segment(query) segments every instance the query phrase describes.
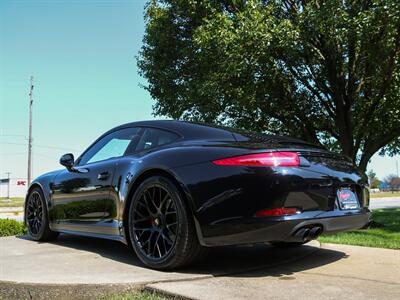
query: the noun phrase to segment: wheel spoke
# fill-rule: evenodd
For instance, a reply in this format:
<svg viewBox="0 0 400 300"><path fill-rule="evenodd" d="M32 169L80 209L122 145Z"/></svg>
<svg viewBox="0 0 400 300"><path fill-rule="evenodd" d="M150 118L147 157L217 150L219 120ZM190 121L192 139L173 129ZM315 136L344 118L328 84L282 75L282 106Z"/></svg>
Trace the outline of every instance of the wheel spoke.
<svg viewBox="0 0 400 300"><path fill-rule="evenodd" d="M149 217L142 217L144 218L137 219L133 222L136 223L140 223L138 222L148 221L149 219Z"/></svg>
<svg viewBox="0 0 400 300"><path fill-rule="evenodd" d="M148 230L141 230L141 232L137 239L140 240L141 240L141 238L145 232L150 231ZM138 231L140 231L139 229Z"/></svg>
<svg viewBox="0 0 400 300"><path fill-rule="evenodd" d="M166 227L169 228L170 227L178 224L178 222L172 222L174 223L167 224Z"/></svg>
<svg viewBox="0 0 400 300"><path fill-rule="evenodd" d="M157 240L157 244L156 244L159 255L159 258L163 257L162 256L161 251Z"/></svg>
<svg viewBox="0 0 400 300"><path fill-rule="evenodd" d="M148 211L147 206L143 203L140 201L139 200L138 205L140 205ZM146 217L138 210L140 209L136 209L135 212L136 213L140 215L140 217L143 217L141 218ZM148 216L149 218L150 214L148 214Z"/></svg>
<svg viewBox="0 0 400 300"><path fill-rule="evenodd" d="M166 213L168 211L170 206L171 206L172 202L172 199L171 198L167 199L169 200L167 203L167 205L165 211Z"/></svg>
<svg viewBox="0 0 400 300"><path fill-rule="evenodd" d="M172 245L174 241L167 235L165 233L161 234L163 235L163 237L168 244Z"/></svg>
<svg viewBox="0 0 400 300"><path fill-rule="evenodd" d="M162 213L163 206L166 206L164 205L167 201L168 200L172 201L170 198L169 194L167 193L161 201L160 206L160 210Z"/></svg>
<svg viewBox="0 0 400 300"><path fill-rule="evenodd" d="M158 234L155 240L152 252L152 256L155 257L155 252L159 238L161 234L159 231Z"/></svg>
<svg viewBox="0 0 400 300"><path fill-rule="evenodd" d="M146 204L147 211L148 211L150 215L153 215L154 214L152 210L150 208L149 200L146 195L147 194L143 194L143 197ZM151 199L150 201L152 203L153 203ZM154 204L151 205L154 207Z"/></svg>
<svg viewBox="0 0 400 300"><path fill-rule="evenodd" d="M167 248L164 236L162 234L162 239L164 248L164 252L167 253L168 249L167 251Z"/></svg>
<svg viewBox="0 0 400 300"><path fill-rule="evenodd" d="M137 227L133 227L133 230L141 230L150 231L154 228L150 227L139 228Z"/></svg>
<svg viewBox="0 0 400 300"><path fill-rule="evenodd" d="M154 231L151 231L150 235L148 239L149 242L148 243L147 254L150 255L151 244L151 240L153 236Z"/></svg>

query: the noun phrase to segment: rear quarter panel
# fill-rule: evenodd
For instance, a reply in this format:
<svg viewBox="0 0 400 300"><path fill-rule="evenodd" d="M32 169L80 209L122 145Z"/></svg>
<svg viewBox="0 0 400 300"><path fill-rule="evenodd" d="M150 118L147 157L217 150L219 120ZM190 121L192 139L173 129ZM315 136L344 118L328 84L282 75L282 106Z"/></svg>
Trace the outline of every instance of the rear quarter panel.
<svg viewBox="0 0 400 300"><path fill-rule="evenodd" d="M177 167L172 170L180 180L184 182L193 202L193 212L200 225L204 237L209 237L236 233L247 229L243 224L254 218L254 214L259 210L281 207L299 207L306 218L313 218L324 212L335 210L337 188L345 186L351 186L361 189L364 183L362 176L353 167L346 169L338 170L328 165L312 164L308 167L247 167L217 166L208 161L194 165ZM364 206L363 191L360 190L361 204Z"/></svg>

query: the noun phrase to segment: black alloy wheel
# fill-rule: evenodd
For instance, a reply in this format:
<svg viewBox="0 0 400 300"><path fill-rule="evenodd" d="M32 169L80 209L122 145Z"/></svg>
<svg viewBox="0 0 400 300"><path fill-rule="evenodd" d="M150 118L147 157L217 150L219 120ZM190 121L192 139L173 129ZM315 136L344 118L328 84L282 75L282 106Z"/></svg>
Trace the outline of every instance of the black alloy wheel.
<svg viewBox="0 0 400 300"><path fill-rule="evenodd" d="M43 223L44 210L40 195L38 191L33 191L30 195L27 202L26 207L26 216L27 224L29 231L32 235L38 235L42 227Z"/></svg>
<svg viewBox="0 0 400 300"><path fill-rule="evenodd" d="M55 239L59 234L50 230L47 209L43 194L40 188L34 188L29 194L26 201L25 206L25 221L27 226L28 232L31 238L37 241L49 241Z"/></svg>
<svg viewBox="0 0 400 300"><path fill-rule="evenodd" d="M200 246L195 230L193 219L176 184L167 178L162 176L153 176L143 181L136 190L131 201L129 213L129 237L134 250L141 261L148 266L155 269L173 269L190 263L198 259L206 252L204 248Z"/></svg>
<svg viewBox="0 0 400 300"><path fill-rule="evenodd" d="M141 252L150 259L158 260L166 257L175 244L178 226L177 211L173 200L170 193L161 185L155 184L146 188L141 194L138 200L134 202L133 223L133 227L134 237L139 246Z"/></svg>

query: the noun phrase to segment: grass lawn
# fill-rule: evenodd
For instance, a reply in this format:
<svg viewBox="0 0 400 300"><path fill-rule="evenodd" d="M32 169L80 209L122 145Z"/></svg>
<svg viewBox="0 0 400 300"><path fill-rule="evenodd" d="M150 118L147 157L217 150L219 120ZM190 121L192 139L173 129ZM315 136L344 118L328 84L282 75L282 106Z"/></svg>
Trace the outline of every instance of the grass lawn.
<svg viewBox="0 0 400 300"><path fill-rule="evenodd" d="M164 295L150 292L148 291L136 291L138 292L134 292L123 294L119 294L108 297L104 299L111 300L170 300L177 299L179 298Z"/></svg>
<svg viewBox="0 0 400 300"><path fill-rule="evenodd" d="M26 234L26 228L24 223L18 221L6 219L0 219L0 237L17 235L21 235Z"/></svg>
<svg viewBox="0 0 400 300"><path fill-rule="evenodd" d="M400 192L381 192L377 193L370 193L370 197L373 198L378 198L395 197L400 197Z"/></svg>
<svg viewBox="0 0 400 300"><path fill-rule="evenodd" d="M0 199L0 207L23 207L24 203L24 198L20 197L15 197L11 198L11 202L5 201L7 199L2 197Z"/></svg>
<svg viewBox="0 0 400 300"><path fill-rule="evenodd" d="M373 228L365 230L361 230L353 231L331 235L322 236L318 239L324 243L330 243L354 245L374 247L394 249L400 249L400 209L379 209L373 211L373 220L378 223L384 225L382 228Z"/></svg>

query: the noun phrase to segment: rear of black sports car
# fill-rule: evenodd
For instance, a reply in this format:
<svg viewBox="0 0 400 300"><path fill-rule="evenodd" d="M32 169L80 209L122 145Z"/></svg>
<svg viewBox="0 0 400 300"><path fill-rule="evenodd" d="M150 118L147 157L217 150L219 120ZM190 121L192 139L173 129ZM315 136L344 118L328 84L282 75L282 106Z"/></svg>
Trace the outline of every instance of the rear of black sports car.
<svg viewBox="0 0 400 300"><path fill-rule="evenodd" d="M232 143L212 143L202 146L202 151L205 157L214 156L214 160L176 168L172 170L185 184L185 192L190 201L194 215L200 242L204 246L213 246L247 244L266 242L286 242L303 243L316 238L320 235L362 228L370 223L369 196L366 180L357 170L348 158L333 153L296 140L276 139L267 143L260 141L239 141Z"/></svg>
<svg viewBox="0 0 400 300"><path fill-rule="evenodd" d="M287 137L240 131L229 128L193 123L163 120L129 123L110 130L101 137L75 162L71 154L64 155L60 161L67 169L45 174L34 181L26 200L28 231L34 240L47 241L57 237L59 232L101 237L130 243L140 260L149 267L157 269L173 269L195 261L207 252L205 246L217 246L262 243L282 243L301 244L316 238L320 235L362 228L370 223L369 198L366 180L349 159L306 142ZM122 140L122 150L117 147L116 157L88 162L114 139ZM89 156L83 164L85 155Z"/></svg>

